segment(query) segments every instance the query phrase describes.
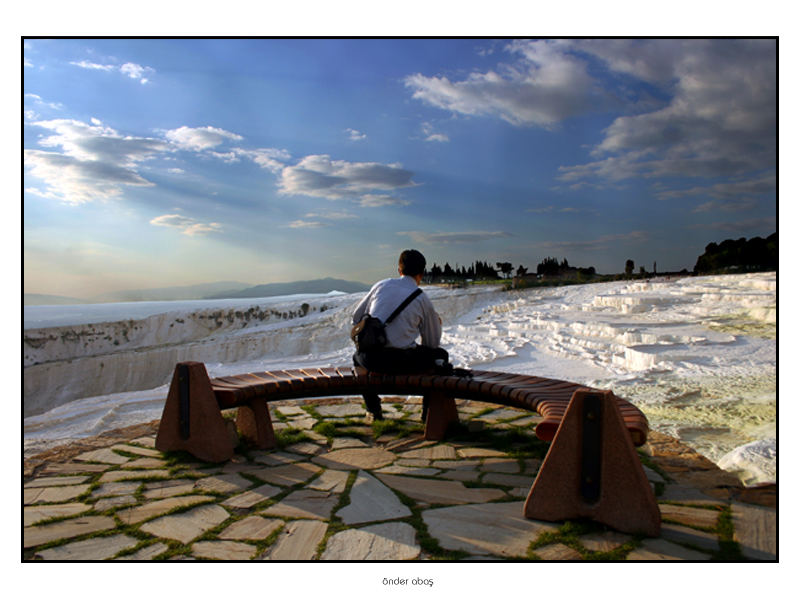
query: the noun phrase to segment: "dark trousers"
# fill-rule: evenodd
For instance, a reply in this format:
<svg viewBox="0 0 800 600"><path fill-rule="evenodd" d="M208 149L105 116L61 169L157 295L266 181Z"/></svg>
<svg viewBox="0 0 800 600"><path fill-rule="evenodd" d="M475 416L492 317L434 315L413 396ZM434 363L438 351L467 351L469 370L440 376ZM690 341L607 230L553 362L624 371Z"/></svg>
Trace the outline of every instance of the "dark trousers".
<svg viewBox="0 0 800 600"><path fill-rule="evenodd" d="M372 372L391 374L411 374L433 372L440 372L445 373L453 367L449 365L449 354L442 348L432 348L419 345L408 349L384 348L380 350L368 352L356 352L353 358L355 366L360 366ZM377 418L382 418L380 399L377 394L363 394L367 410ZM423 396L423 410L422 419L425 420L429 400L428 396ZM441 365L435 364L438 359L442 361Z"/></svg>

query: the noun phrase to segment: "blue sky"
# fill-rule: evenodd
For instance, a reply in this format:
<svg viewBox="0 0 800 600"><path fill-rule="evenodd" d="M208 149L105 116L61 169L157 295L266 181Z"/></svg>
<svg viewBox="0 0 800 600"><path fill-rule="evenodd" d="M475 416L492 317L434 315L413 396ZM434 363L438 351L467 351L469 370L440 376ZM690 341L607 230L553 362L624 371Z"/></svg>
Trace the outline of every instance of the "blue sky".
<svg viewBox="0 0 800 600"><path fill-rule="evenodd" d="M395 274L396 257L403 248L419 248L433 264L507 261L533 269L547 255L604 272L621 272L628 258L650 270L690 270L709 241L768 235L776 230L777 56L775 40L697 39L420 39L29 39L24 42L23 90L24 202L24 292L88 297L116 290L235 280L254 284L331 276L366 282Z"/></svg>

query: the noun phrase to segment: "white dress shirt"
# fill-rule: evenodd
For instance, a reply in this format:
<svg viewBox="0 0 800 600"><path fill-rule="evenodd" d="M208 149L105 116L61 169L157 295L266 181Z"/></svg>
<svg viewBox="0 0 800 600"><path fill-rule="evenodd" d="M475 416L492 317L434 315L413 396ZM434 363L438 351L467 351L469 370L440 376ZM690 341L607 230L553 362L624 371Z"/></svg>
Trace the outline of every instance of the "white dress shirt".
<svg viewBox="0 0 800 600"><path fill-rule="evenodd" d="M429 297L424 292L419 295L390 323L386 325L387 346L395 348L409 348L415 346L417 338L421 336L421 344L433 348L439 348L442 330L441 322ZM368 314L385 322L398 306L418 287L415 279L409 276L381 280L375 284L370 291L361 301L354 312L353 324L360 322L364 315Z"/></svg>

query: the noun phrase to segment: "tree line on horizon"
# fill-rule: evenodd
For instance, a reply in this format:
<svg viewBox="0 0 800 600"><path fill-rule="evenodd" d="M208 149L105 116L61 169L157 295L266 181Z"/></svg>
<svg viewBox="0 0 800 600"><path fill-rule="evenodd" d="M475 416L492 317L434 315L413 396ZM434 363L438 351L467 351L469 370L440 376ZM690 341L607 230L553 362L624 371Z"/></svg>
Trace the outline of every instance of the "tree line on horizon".
<svg viewBox="0 0 800 600"><path fill-rule="evenodd" d="M756 237L750 239L742 238L737 240L727 239L719 243L712 242L706 246L704 254L699 256L693 270L693 274L705 274L735 272L753 272L769 270L777 270L778 254L777 231L766 238ZM508 279L513 275L517 279L535 278L526 266L520 265L515 269L511 262L496 262L493 267L490 261L475 260L470 266L452 266L446 262L443 267L435 263L424 272L424 282L429 283L461 283L471 281L492 281L502 279ZM618 274L598 275L594 266L576 267L570 265L565 257L560 261L554 257L546 257L536 265L535 279L572 279L580 281L586 281L598 278L630 278L638 276L634 273L635 265L633 259L627 259L623 270ZM657 276L657 263L653 262L652 271L648 272L643 265L639 267L638 277ZM680 273L688 274L689 270L683 269Z"/></svg>

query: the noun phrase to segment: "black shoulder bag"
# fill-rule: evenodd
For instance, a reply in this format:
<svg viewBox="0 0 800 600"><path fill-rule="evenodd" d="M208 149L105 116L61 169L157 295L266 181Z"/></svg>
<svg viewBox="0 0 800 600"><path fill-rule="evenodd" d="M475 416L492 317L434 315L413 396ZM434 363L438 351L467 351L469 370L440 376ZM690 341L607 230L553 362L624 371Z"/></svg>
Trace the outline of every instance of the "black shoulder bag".
<svg viewBox="0 0 800 600"><path fill-rule="evenodd" d="M406 298L388 318L385 323L378 318L366 314L359 323L353 326L351 330L351 338L360 352L376 350L385 347L387 341L385 330L385 325L389 323L403 311L423 290L418 287L410 296Z"/></svg>

